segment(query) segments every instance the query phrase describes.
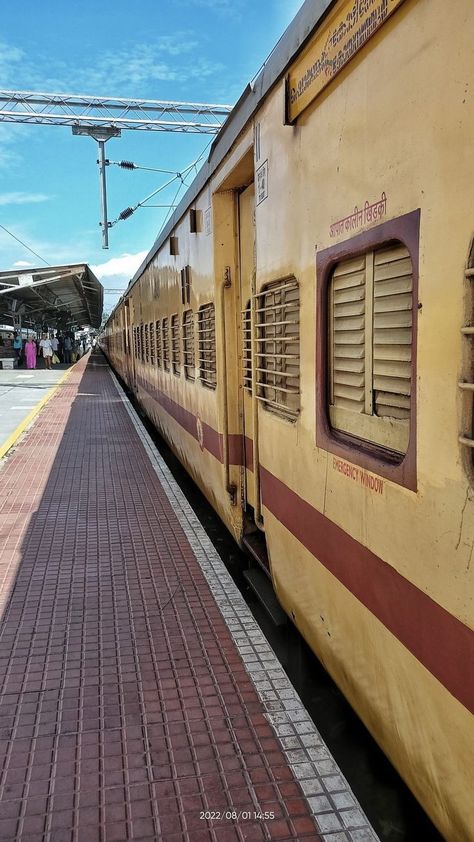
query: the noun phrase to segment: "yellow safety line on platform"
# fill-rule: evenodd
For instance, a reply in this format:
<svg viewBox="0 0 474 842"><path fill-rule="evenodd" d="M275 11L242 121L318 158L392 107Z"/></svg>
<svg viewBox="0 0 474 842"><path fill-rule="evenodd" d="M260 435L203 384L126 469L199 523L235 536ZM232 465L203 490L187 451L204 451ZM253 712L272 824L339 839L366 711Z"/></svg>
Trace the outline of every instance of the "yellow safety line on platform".
<svg viewBox="0 0 474 842"><path fill-rule="evenodd" d="M11 448L41 410L54 394L62 383L63 383L79 360L72 364L69 369L65 371L56 384L53 385L44 396L6 440L4 444L0 445L0 459L2 459Z"/></svg>

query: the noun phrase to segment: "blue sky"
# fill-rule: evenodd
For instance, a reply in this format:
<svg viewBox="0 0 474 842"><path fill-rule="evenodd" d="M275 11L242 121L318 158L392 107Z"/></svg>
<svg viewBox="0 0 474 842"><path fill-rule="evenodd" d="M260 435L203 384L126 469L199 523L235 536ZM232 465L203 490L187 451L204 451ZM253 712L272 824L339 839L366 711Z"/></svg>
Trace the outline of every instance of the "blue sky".
<svg viewBox="0 0 474 842"><path fill-rule="evenodd" d="M69 0L22 0L21 4L4 3L0 36L0 88L8 89L232 104L255 74L300 7L302 0L192 0L138 0L134 4L124 0ZM157 235L166 212L156 208L140 209L133 216L111 229L109 251L102 250L101 243L96 143L92 139L72 136L71 128L0 124L0 222L51 264L85 261L92 265L106 288L124 287ZM211 137L147 132L123 132L121 138L107 143L107 156L113 160L131 160L142 165L180 171L199 156ZM138 203L163 182L164 177L150 172L131 172L108 167L109 219L114 219L123 208ZM0 271L17 266L39 266L41 262L0 229ZM177 189L174 184L155 201L170 203ZM110 311L118 296L106 295L105 308Z"/></svg>

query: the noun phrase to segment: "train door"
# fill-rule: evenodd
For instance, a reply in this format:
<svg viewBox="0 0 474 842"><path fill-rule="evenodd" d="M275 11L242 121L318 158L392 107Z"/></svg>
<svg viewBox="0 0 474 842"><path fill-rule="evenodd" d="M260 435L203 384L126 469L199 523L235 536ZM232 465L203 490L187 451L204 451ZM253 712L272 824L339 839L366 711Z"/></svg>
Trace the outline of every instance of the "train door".
<svg viewBox="0 0 474 842"><path fill-rule="evenodd" d="M255 221L255 191L253 182L238 195L240 287L242 336L242 382L243 390L242 411L244 471L245 483L244 495L245 501L245 513L243 543L262 569L270 576L270 567L261 512L258 447L258 406L255 391L255 369L259 362L253 358L254 351L252 339L255 331L255 323L256 250ZM265 602L267 598L255 570L246 573L247 580Z"/></svg>
<svg viewBox="0 0 474 842"><path fill-rule="evenodd" d="M255 500L253 468L254 429L252 383L251 309L253 282L256 269L255 238L255 190L253 183L238 195L239 232L240 293L242 325L242 351L243 411L243 436L244 444L243 451L245 471L245 496L246 508L255 509Z"/></svg>
<svg viewBox="0 0 474 842"><path fill-rule="evenodd" d="M127 379L129 386L136 392L136 370L135 355L136 347L133 323L133 304L131 300L127 298L124 309L126 346L126 354L125 359Z"/></svg>

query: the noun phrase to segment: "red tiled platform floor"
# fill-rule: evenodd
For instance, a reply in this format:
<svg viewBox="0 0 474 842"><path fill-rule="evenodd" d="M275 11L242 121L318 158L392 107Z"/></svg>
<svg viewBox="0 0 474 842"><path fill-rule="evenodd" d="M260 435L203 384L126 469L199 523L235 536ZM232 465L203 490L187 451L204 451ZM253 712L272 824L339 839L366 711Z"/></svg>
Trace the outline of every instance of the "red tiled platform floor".
<svg viewBox="0 0 474 842"><path fill-rule="evenodd" d="M281 751L193 553L142 446L101 357L80 361L0 472L0 570L2 623L0 633L0 841L40 842L110 842L133 839L171 842L318 839L307 805ZM231 810L251 812L251 820L201 819L201 812ZM273 820L254 820L254 811L273 812Z"/></svg>

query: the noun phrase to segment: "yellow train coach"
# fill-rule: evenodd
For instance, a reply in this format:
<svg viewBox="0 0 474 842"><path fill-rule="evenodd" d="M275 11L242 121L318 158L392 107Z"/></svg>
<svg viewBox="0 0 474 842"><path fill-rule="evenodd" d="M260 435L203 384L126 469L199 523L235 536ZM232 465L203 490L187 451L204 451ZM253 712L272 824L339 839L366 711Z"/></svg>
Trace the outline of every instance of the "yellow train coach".
<svg viewBox="0 0 474 842"><path fill-rule="evenodd" d="M239 542L251 547L266 568L282 605L447 839L474 840L472 809L474 677L473 590L474 559L473 408L474 157L472 147L474 123L473 0L314 0L305 3L252 86L248 86L214 143L209 158L108 321L104 341L111 362Z"/></svg>

